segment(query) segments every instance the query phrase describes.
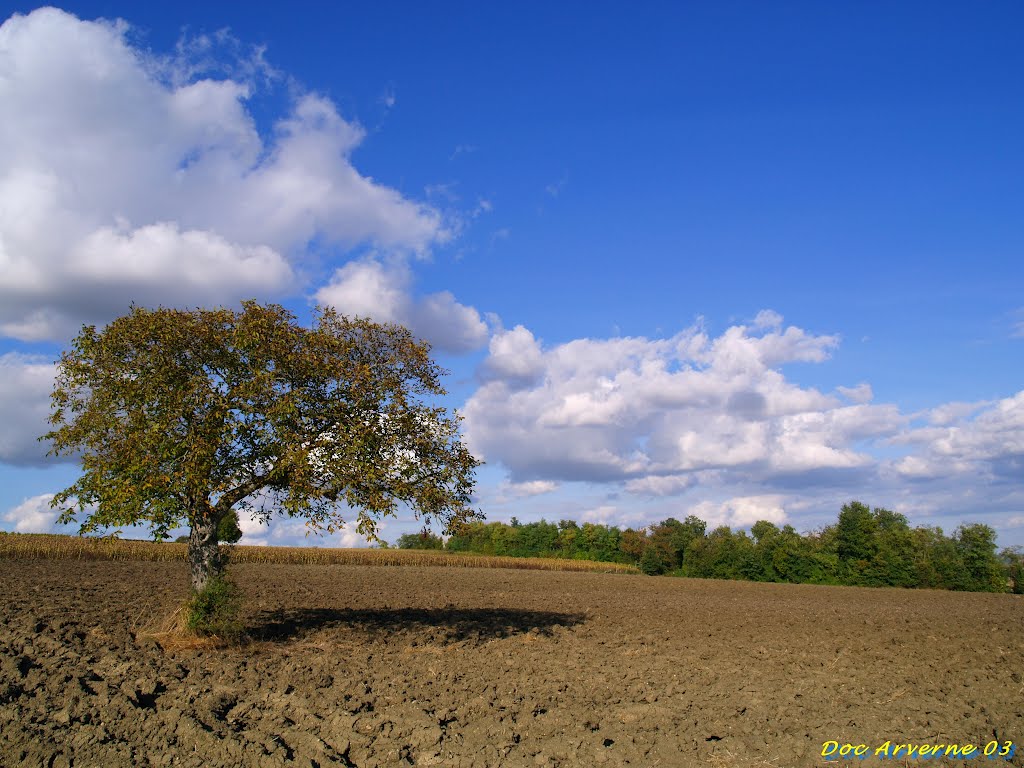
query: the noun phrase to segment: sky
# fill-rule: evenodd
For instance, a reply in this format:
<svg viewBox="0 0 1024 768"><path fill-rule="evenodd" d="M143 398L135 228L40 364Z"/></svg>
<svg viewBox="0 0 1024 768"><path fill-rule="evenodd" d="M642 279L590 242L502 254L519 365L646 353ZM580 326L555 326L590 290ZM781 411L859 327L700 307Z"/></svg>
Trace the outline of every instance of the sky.
<svg viewBox="0 0 1024 768"><path fill-rule="evenodd" d="M475 504L491 521L577 520L635 527L694 514L710 524L746 528L761 518L809 532L834 522L841 506L854 499L904 513L915 526L991 525L1001 546L1024 546L1024 47L1018 43L1024 10L1018 3L539 3L180 3L75 2L58 9L0 2L0 489L0 531L63 531L48 501L77 478L79 465L44 455L54 362L84 323L100 325L139 306L237 307L243 299L278 302L307 322L316 303L412 328L449 372L445 405L461 413L464 442L481 459ZM308 539L300 522L285 518L266 527L243 518L246 543L365 545L354 531ZM387 541L421 527L407 509L381 527Z"/></svg>

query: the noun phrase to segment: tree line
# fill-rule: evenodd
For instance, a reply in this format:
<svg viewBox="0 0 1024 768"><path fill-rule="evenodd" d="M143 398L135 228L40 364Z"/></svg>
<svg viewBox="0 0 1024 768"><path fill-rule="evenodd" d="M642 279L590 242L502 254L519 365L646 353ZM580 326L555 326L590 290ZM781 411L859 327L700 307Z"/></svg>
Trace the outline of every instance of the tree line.
<svg viewBox="0 0 1024 768"><path fill-rule="evenodd" d="M803 535L789 525L780 527L768 521L757 521L748 532L722 526L708 532L706 522L692 515L681 521L671 518L647 528L634 529L571 521L521 523L513 517L510 523L472 521L445 540L429 531L401 536L396 545L401 548L434 549L495 555L581 559L634 564L645 574L791 583L945 589L963 591L1024 592L1024 556L1019 549L997 552L995 531L985 524L963 524L948 536L938 527L911 527L903 514L853 501L843 506L835 524Z"/></svg>

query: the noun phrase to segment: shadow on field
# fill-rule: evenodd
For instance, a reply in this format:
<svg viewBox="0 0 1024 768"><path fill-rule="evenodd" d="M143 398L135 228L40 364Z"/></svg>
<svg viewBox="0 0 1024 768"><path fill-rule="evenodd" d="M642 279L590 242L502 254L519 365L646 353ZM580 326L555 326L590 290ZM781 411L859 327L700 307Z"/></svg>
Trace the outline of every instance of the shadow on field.
<svg viewBox="0 0 1024 768"><path fill-rule="evenodd" d="M372 634L396 634L411 630L430 631L434 642L484 641L531 633L549 637L556 627L572 628L585 620L584 614L508 609L477 609L445 608L431 609L398 608L394 609L308 609L263 611L248 621L248 636L255 641L284 641L316 631L343 628L362 630Z"/></svg>

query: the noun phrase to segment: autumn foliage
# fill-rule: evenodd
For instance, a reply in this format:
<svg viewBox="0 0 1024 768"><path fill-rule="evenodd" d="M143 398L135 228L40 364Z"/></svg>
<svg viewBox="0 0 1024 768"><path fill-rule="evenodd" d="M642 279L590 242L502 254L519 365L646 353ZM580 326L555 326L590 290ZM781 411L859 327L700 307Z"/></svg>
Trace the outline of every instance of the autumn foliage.
<svg viewBox="0 0 1024 768"><path fill-rule="evenodd" d="M189 554L193 588L198 591L219 572L218 525L233 511L246 508L263 521L277 513L304 518L311 530L331 532L351 521L360 533L375 538L379 519L406 505L427 523L438 519L447 529L481 516L469 506L478 462L458 439L458 420L427 401L443 393L440 368L430 359L429 347L401 327L341 316L331 309L318 309L312 328L302 327L284 307L249 302L238 312L228 309L185 311L136 307L101 330L87 325L60 359L52 399L52 454L73 454L82 460L82 477L52 500L65 523L80 517L82 533L144 522L159 540L181 525L190 527Z"/></svg>

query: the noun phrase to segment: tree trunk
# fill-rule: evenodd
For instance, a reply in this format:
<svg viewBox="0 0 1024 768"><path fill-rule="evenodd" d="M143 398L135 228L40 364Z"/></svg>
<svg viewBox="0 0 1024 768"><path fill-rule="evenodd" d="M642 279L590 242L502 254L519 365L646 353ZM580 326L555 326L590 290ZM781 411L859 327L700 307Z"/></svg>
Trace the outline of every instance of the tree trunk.
<svg viewBox="0 0 1024 768"><path fill-rule="evenodd" d="M217 522L209 512L203 516L198 515L194 518L190 532L188 548L188 558L190 570L192 589L196 592L202 591L211 579L219 575L223 569L218 544Z"/></svg>

